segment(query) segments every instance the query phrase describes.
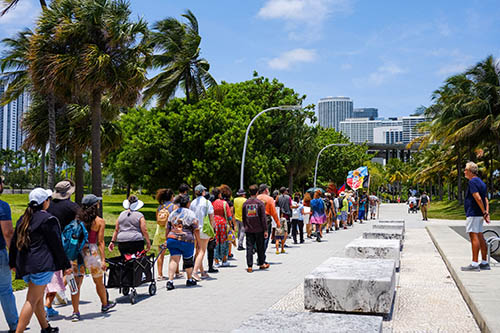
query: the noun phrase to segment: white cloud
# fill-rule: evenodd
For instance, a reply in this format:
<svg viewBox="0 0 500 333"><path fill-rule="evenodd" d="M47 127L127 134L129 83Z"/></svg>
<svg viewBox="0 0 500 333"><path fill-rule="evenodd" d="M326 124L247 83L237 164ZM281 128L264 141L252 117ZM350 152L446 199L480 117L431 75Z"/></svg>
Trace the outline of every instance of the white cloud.
<svg viewBox="0 0 500 333"><path fill-rule="evenodd" d="M459 64L451 64L443 66L437 71L437 74L441 76L446 75L457 74L466 70L468 66L462 63L461 63Z"/></svg>
<svg viewBox="0 0 500 333"><path fill-rule="evenodd" d="M344 64L341 65L341 70L348 70L352 69L352 65L348 63Z"/></svg>
<svg viewBox="0 0 500 333"><path fill-rule="evenodd" d="M362 78L358 78L352 80L357 86L361 86L370 85L379 86L391 78L396 76L407 72L407 70L393 63L387 63L379 67L378 67L376 71L369 74L368 77Z"/></svg>
<svg viewBox="0 0 500 333"><path fill-rule="evenodd" d="M317 59L316 50L312 49L311 50L298 48L283 53L278 57L272 59L268 61L269 67L275 69L279 70L283 70L290 69L293 64L300 63L306 63L313 62Z"/></svg>
<svg viewBox="0 0 500 333"><path fill-rule="evenodd" d="M27 0L23 1L19 1L18 5L9 10L7 14L0 18L0 30L4 33L9 35L13 34L22 28L27 27L33 27L36 18L41 11L40 6L33 2L33 0Z"/></svg>
<svg viewBox="0 0 500 333"><path fill-rule="evenodd" d="M287 22L286 28L289 32L288 37L293 40L310 39L312 38L317 39L321 30L323 22L330 16L335 13L351 13L353 0L267 0L263 6L258 12L257 16L263 19L280 19Z"/></svg>

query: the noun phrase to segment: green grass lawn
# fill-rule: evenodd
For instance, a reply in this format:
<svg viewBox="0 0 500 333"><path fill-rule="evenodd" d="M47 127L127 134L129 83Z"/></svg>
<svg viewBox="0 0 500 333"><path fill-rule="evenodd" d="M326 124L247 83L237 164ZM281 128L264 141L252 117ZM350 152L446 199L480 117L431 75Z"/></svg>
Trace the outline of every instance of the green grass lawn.
<svg viewBox="0 0 500 333"><path fill-rule="evenodd" d="M436 201L431 203L430 208L428 214L429 218L443 219L460 220L465 220L465 214L463 204L459 204L458 201L446 201L436 202ZM496 199L490 201L490 216L492 220L500 220L500 200Z"/></svg>
<svg viewBox="0 0 500 333"><path fill-rule="evenodd" d="M114 229L116 221L119 215L123 210L122 203L126 196L122 194L123 195L109 195L103 197L103 214L106 222L105 237L105 241L106 247L111 239ZM156 215L157 202L150 196L143 195L137 197L145 203L144 207L140 210L145 216L147 223L148 231L151 241L151 243L156 229ZM15 224L26 208L28 200L28 194L1 194L0 199L6 201L11 206L13 223ZM25 283L21 280L17 280L13 282L13 290L19 290L25 288ZM120 255L116 246L113 252L109 252L107 248L106 249L106 256L109 257ZM153 253L157 251L157 249L152 249Z"/></svg>

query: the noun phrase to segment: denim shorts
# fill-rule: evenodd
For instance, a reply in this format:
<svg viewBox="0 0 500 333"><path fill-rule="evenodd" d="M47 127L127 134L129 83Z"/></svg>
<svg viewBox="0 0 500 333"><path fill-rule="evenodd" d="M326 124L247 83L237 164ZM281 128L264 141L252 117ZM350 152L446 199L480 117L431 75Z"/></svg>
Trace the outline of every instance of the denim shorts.
<svg viewBox="0 0 500 333"><path fill-rule="evenodd" d="M51 282L54 272L43 272L39 273L34 273L23 276L23 280L27 283L32 282L33 284L41 286L46 285L50 282Z"/></svg>
<svg viewBox="0 0 500 333"><path fill-rule="evenodd" d="M168 238L167 241L167 247L169 251L171 256L180 256L182 255L184 259L188 259L194 256L194 243L192 243L181 241L176 239Z"/></svg>

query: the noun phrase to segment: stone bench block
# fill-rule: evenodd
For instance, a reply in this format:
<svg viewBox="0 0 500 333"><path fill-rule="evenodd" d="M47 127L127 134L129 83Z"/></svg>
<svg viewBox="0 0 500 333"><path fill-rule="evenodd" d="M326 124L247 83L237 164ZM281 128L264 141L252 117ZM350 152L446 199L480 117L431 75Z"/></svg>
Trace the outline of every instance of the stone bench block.
<svg viewBox="0 0 500 333"><path fill-rule="evenodd" d="M404 233L402 229L398 230L399 229L373 229L372 231L368 231L363 233L363 238L368 239L394 239L399 240L402 242L404 239Z"/></svg>
<svg viewBox="0 0 500 333"><path fill-rule="evenodd" d="M381 259L394 259L396 264L396 269L400 269L400 249L401 245L400 240L371 239L370 239L357 238L345 246L345 256L351 258Z"/></svg>
<svg viewBox="0 0 500 333"><path fill-rule="evenodd" d="M378 223L401 223L405 224L405 220L379 220Z"/></svg>
<svg viewBox="0 0 500 333"><path fill-rule="evenodd" d="M305 277L304 286L304 303L307 310L331 312L352 312L386 314L390 313L395 291L395 261L387 259L361 259L333 257L323 263Z"/></svg>
<svg viewBox="0 0 500 333"><path fill-rule="evenodd" d="M296 312L274 311L270 310L255 315L243 322L239 327L231 332L295 332L299 333L306 332L350 332L355 333L359 332L376 333L382 332L382 316L374 316L347 314L325 313L303 312Z"/></svg>
<svg viewBox="0 0 500 333"><path fill-rule="evenodd" d="M405 229L404 224L402 223L375 223L371 225L373 229L401 229L404 233Z"/></svg>

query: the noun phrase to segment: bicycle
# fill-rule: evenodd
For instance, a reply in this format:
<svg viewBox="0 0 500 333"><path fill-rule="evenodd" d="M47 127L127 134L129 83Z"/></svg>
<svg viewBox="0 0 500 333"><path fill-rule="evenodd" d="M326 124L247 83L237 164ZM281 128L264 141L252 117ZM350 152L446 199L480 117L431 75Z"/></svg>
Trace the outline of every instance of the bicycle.
<svg viewBox="0 0 500 333"><path fill-rule="evenodd" d="M489 229L490 230L486 230L483 232L483 236L487 243L488 243L488 239L492 238L497 239L499 238L499 234L496 231ZM500 247L500 241L496 240L492 240L491 249L491 253L495 253Z"/></svg>

